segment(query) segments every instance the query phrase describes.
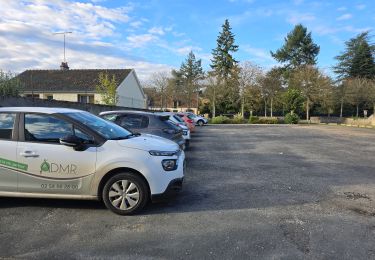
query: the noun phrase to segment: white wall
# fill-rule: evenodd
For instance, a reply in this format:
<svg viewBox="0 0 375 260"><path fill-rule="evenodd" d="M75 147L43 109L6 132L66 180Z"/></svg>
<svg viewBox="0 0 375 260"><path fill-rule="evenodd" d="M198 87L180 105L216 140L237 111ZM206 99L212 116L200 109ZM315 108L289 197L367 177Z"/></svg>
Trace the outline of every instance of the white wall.
<svg viewBox="0 0 375 260"><path fill-rule="evenodd" d="M117 93L119 98L118 101L117 105L120 106L130 107L137 108L146 108L146 99L141 87L137 79L137 77L133 69L117 89Z"/></svg>

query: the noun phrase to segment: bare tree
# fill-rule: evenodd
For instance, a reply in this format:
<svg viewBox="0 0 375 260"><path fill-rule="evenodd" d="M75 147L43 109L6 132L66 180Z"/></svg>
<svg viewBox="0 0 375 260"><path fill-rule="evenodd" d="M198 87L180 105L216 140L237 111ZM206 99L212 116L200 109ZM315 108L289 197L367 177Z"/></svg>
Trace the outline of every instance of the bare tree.
<svg viewBox="0 0 375 260"><path fill-rule="evenodd" d="M254 64L249 61L246 61L240 64L239 83L240 88L241 104L241 113L242 117L244 116L245 98L246 87L247 88L256 85L259 79L262 74L262 70L261 69L258 65Z"/></svg>
<svg viewBox="0 0 375 260"><path fill-rule="evenodd" d="M264 107L265 115L266 117L267 115L267 101L271 102L270 103L270 116L273 117L273 109L274 99L276 98L277 94L281 92L282 88L282 75L281 71L277 68L275 67L268 71L265 75L261 77L260 84L262 94L264 98L264 102L265 108Z"/></svg>
<svg viewBox="0 0 375 260"><path fill-rule="evenodd" d="M152 73L150 80L150 85L156 89L156 91L160 93L160 106L163 110L167 104L167 88L170 81L170 73L166 72L157 72L153 74Z"/></svg>
<svg viewBox="0 0 375 260"><path fill-rule="evenodd" d="M216 115L216 103L217 93L219 86L219 81L217 77L212 73L208 73L208 75L205 79L202 85L205 85L206 87L206 92L205 90L206 95L211 102L212 106L212 117L215 117Z"/></svg>

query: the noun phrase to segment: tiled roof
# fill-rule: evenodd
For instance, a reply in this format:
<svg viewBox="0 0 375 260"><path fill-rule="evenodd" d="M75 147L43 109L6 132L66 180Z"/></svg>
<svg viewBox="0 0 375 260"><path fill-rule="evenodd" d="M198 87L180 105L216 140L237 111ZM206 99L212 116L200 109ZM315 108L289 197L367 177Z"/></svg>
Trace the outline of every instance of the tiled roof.
<svg viewBox="0 0 375 260"><path fill-rule="evenodd" d="M48 91L55 92L75 92L94 91L99 82L99 73L108 73L110 79L114 75L119 85L131 72L131 69L84 69L80 70L27 70L18 75L17 77L20 81L21 87L21 91L35 91L44 92Z"/></svg>

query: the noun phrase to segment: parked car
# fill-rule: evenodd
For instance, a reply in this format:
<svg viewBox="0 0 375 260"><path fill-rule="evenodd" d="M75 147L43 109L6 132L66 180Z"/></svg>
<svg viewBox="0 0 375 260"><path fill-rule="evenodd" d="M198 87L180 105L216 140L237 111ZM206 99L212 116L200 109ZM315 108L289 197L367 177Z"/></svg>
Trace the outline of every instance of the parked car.
<svg viewBox="0 0 375 260"><path fill-rule="evenodd" d="M175 114L180 117L186 124L192 133L193 132L195 131L195 123L193 119L191 119L186 115L188 114L180 113Z"/></svg>
<svg viewBox="0 0 375 260"><path fill-rule="evenodd" d="M185 122L178 116L175 113L171 112L162 112L164 113L160 113L160 115L165 116L169 116L169 120L174 124L182 129L183 133L183 137L185 140L185 144L186 148L188 148L190 144L191 136L190 131Z"/></svg>
<svg viewBox="0 0 375 260"><path fill-rule="evenodd" d="M60 108L41 108L29 107L15 108L5 107L0 109L0 196L73 199L102 200L108 209L120 215L132 214L142 209L150 199L157 200L181 188L184 175L184 153L175 142L152 135L144 135L140 136L106 120L84 111Z"/></svg>
<svg viewBox="0 0 375 260"><path fill-rule="evenodd" d="M197 115L195 115L195 114L191 112L187 112L186 115L187 113L188 118L192 119L195 123L197 125L202 126L208 123L208 120L204 117Z"/></svg>
<svg viewBox="0 0 375 260"><path fill-rule="evenodd" d="M169 139L175 142L183 149L185 149L185 140L183 137L183 133L182 129L169 122L169 115L161 115L156 113L139 111L109 111L100 113L99 116L105 119L113 122L119 125L124 128L134 132L138 132L142 134L150 134L158 136Z"/></svg>

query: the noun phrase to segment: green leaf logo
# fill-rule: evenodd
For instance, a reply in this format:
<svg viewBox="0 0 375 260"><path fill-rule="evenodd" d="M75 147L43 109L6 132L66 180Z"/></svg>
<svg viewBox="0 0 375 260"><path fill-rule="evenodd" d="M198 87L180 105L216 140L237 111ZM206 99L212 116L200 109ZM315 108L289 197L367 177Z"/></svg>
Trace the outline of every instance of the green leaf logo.
<svg viewBox="0 0 375 260"><path fill-rule="evenodd" d="M42 174L42 172L49 172L50 168L50 164L46 161L48 160L43 160L45 161L41 164L40 169L40 171L41 169L40 174Z"/></svg>

